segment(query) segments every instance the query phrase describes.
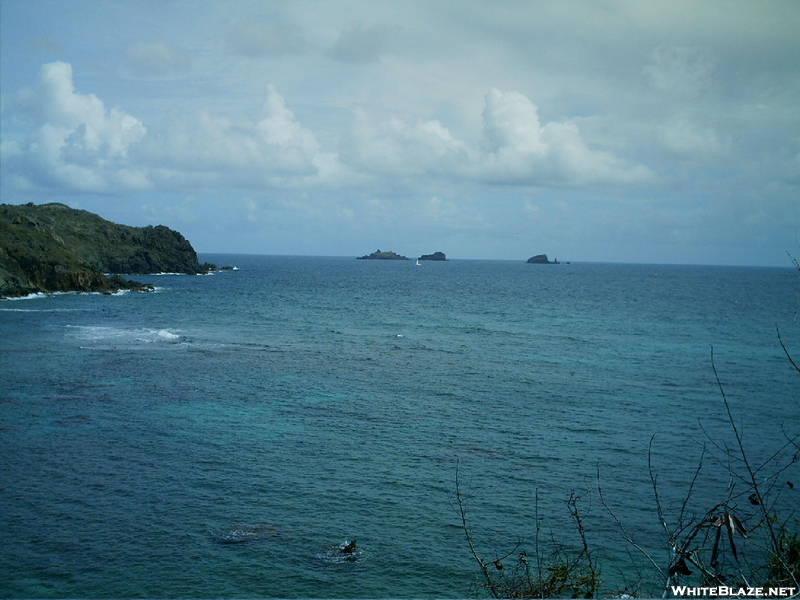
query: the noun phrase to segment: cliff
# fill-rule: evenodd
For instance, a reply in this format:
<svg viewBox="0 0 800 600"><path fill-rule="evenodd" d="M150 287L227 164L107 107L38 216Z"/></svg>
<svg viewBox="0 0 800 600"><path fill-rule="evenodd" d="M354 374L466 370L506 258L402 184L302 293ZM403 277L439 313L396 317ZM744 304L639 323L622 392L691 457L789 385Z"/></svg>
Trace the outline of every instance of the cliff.
<svg viewBox="0 0 800 600"><path fill-rule="evenodd" d="M214 265L201 265L191 244L179 233L164 226L136 228L113 223L87 211L73 209L63 204L53 203L41 205L0 205L0 297L16 297L38 292L74 291L114 292L121 289L152 290L152 286L124 279L117 274L140 274L166 272L197 274L216 269Z"/></svg>

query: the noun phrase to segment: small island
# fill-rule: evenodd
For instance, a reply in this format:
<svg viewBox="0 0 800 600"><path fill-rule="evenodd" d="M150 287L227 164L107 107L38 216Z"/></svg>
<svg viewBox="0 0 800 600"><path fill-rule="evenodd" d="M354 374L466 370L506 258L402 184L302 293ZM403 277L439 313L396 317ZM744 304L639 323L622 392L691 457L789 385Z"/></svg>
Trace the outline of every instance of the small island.
<svg viewBox="0 0 800 600"><path fill-rule="evenodd" d="M432 254L428 254L420 256L419 259L421 261L447 261L446 255L442 252L435 252Z"/></svg>
<svg viewBox="0 0 800 600"><path fill-rule="evenodd" d="M382 252L379 248L377 251L371 254L359 257L357 257L358 259L377 260L411 260L405 256L399 255L392 251L388 251Z"/></svg>
<svg viewBox="0 0 800 600"><path fill-rule="evenodd" d="M36 205L30 203L25 205L0 205L0 297L9 298L44 292L87 292L114 293L121 290L152 291L153 285L124 279L120 274L138 275L160 273L202 274L217 270L216 265L199 263L195 250L181 234L164 226L131 227L110 222L91 212L74 209L59 203Z"/></svg>
<svg viewBox="0 0 800 600"><path fill-rule="evenodd" d="M536 255L528 259L526 262L532 264L559 264L556 258L552 261L549 261L546 254L539 254L541 255Z"/></svg>

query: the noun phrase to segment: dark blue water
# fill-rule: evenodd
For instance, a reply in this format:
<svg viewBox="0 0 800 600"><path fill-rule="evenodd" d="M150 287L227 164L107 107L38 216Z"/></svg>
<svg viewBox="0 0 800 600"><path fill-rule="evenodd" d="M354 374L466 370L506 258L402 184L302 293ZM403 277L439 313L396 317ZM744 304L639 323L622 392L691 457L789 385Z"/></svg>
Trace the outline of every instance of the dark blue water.
<svg viewBox="0 0 800 600"><path fill-rule="evenodd" d="M0 302L0 597L183 597L462 597L474 595L479 575L453 506L457 464L478 549L489 557L511 550L519 538L529 545L538 515L543 529L567 545L578 543L565 503L571 492L581 493L589 543L597 552L609 594L640 574L619 529L598 501L598 480L617 515L658 560L668 560L647 467L650 439L664 505L679 506L708 435L723 444L733 440L711 364L711 346L720 378L754 460L766 460L787 433L800 430L800 380L778 343L776 327L796 359L800 356L797 272L791 269L590 264L538 265L504 261L394 262L302 257L202 256L240 269L211 275L139 277L158 286L156 294L64 295ZM703 511L723 495L731 477L715 465L703 470L693 502ZM332 548L354 538L361 549L355 561L341 561ZM797 496L785 493L782 502L800 507ZM785 475L800 481L796 464Z"/></svg>

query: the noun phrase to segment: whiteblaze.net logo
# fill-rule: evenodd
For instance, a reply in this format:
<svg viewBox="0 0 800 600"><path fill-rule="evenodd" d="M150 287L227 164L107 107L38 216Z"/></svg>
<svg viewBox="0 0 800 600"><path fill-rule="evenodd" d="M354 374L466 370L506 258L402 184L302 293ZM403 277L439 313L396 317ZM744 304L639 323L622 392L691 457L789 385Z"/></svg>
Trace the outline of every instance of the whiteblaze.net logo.
<svg viewBox="0 0 800 600"><path fill-rule="evenodd" d="M673 596L678 597L703 597L726 598L789 598L794 597L799 588L793 587L730 587L726 586L708 587L671 586Z"/></svg>

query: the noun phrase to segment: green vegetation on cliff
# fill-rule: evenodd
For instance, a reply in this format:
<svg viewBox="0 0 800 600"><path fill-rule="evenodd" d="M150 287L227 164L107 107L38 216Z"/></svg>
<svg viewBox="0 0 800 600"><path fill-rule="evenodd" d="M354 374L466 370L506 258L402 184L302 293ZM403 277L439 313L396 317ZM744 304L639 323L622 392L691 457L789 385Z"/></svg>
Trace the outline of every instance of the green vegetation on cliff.
<svg viewBox="0 0 800 600"><path fill-rule="evenodd" d="M152 286L124 279L117 274L142 274L164 272L175 272L191 274L205 273L217 267L209 264L201 265L191 244L179 233L164 226L136 228L113 223L87 211L73 209L63 204L53 203L41 205L0 205L0 297L16 297L38 292L74 291L114 292L122 289L151 290Z"/></svg>

